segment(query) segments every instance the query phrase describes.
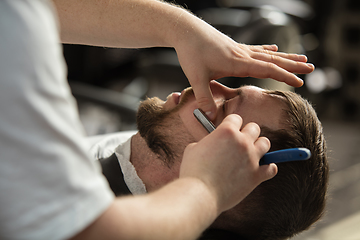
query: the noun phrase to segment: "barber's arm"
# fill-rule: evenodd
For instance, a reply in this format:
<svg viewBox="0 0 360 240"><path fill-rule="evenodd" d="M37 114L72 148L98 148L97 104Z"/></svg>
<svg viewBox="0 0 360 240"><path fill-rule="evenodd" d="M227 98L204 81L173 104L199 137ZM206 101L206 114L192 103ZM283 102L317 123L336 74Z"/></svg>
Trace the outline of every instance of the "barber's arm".
<svg viewBox="0 0 360 240"><path fill-rule="evenodd" d="M107 210L92 224L72 239L166 239L196 239L204 229L210 225L220 213L236 205L243 199L260 183L273 177L277 171L276 165L259 166L258 162L261 156L267 152L270 146L269 140L263 137L259 138L260 128L255 124L248 124L240 131L242 120L238 115L229 115L217 129L198 143L188 146L185 151L180 172L180 178L172 182L155 192L141 196L117 198Z"/></svg>
<svg viewBox="0 0 360 240"><path fill-rule="evenodd" d="M194 90L200 108L208 113L209 117L213 119L216 114L216 107L209 88L209 81L227 76L243 77L248 76L259 78L272 78L296 87L302 86L302 81L292 73L306 74L314 71L314 66L306 63L308 59L304 56L295 54L278 53L276 45L250 46L237 43L211 26L184 9L175 6L158 0L89 0L85 1L75 0L54 0L60 17L62 40L66 43L70 43L114 47L140 48L145 47L174 47L177 53L180 63Z"/></svg>

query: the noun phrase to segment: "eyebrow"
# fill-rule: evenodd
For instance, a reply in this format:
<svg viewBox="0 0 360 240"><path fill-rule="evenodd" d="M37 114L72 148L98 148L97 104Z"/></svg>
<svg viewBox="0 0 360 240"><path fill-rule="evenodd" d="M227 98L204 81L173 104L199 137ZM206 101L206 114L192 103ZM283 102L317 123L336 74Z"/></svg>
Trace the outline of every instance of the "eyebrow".
<svg viewBox="0 0 360 240"><path fill-rule="evenodd" d="M237 95L240 96L242 95L242 89L241 88L243 87L241 87L237 89Z"/></svg>
<svg viewBox="0 0 360 240"><path fill-rule="evenodd" d="M275 98L273 99L278 99L284 103L287 104L289 101L283 94L281 91L275 90L265 90L264 93L271 97ZM280 93L282 94L279 94Z"/></svg>
<svg viewBox="0 0 360 240"><path fill-rule="evenodd" d="M240 98L238 98L235 110L236 112L243 101L244 97L242 89L241 88L243 87L241 87L237 89L237 96Z"/></svg>

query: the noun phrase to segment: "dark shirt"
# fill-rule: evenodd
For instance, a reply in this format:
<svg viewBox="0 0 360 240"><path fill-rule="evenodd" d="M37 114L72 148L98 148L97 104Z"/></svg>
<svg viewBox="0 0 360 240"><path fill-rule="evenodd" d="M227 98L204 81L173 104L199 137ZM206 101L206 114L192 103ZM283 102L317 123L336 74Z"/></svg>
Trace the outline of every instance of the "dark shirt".
<svg viewBox="0 0 360 240"><path fill-rule="evenodd" d="M116 156L115 153L110 156L111 157L100 159L99 160L102 168L102 172L106 178L112 191L113 191L116 196L128 195L132 194L126 184L124 180L124 178L120 165Z"/></svg>

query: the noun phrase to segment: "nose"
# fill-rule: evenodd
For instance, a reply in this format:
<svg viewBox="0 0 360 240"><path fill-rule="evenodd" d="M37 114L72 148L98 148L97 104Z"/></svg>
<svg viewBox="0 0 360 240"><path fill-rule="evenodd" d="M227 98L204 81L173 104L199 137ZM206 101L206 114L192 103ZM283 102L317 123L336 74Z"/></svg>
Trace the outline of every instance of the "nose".
<svg viewBox="0 0 360 240"><path fill-rule="evenodd" d="M215 101L217 97L218 98L222 98L226 100L230 99L236 96L237 96L237 90L235 89L230 88L214 80L210 82L210 88L214 97Z"/></svg>

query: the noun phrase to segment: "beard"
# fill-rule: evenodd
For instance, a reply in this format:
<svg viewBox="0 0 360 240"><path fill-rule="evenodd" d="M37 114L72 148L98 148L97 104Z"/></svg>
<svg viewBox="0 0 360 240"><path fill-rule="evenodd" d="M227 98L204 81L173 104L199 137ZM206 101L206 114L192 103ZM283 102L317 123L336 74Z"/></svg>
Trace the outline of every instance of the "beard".
<svg viewBox="0 0 360 240"><path fill-rule="evenodd" d="M163 101L156 97L145 99L140 105L136 116L138 129L141 136L146 142L151 151L170 168L174 164L177 159L181 158L185 148L188 144L195 141L189 134L185 134L184 126L177 113L180 108L188 101L189 97L193 96L193 92L191 88L187 88L183 95L180 103L172 110L163 110Z"/></svg>

